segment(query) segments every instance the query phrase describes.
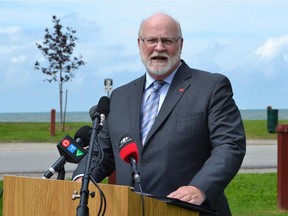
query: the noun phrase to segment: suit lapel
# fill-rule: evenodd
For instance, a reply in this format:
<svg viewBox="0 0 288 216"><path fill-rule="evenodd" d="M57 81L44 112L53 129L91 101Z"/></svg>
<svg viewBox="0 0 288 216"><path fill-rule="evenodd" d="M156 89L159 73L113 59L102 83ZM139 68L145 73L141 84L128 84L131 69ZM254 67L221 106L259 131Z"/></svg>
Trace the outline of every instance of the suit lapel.
<svg viewBox="0 0 288 216"><path fill-rule="evenodd" d="M149 144L149 140L161 125L170 113L184 94L186 90L190 87L191 79L190 81L191 75L191 71L189 67L187 66L185 62L182 62L182 64L176 73L174 78L168 91L160 110L158 116L157 116L153 125L147 136L145 146Z"/></svg>
<svg viewBox="0 0 288 216"><path fill-rule="evenodd" d="M136 143L140 144L139 147L142 146L140 135L140 123L141 107L143 94L143 90L145 82L145 75L139 78L140 79L135 80L134 84L132 87L131 92L129 92L130 96L129 101L129 116L131 128L130 127L132 137L136 142Z"/></svg>

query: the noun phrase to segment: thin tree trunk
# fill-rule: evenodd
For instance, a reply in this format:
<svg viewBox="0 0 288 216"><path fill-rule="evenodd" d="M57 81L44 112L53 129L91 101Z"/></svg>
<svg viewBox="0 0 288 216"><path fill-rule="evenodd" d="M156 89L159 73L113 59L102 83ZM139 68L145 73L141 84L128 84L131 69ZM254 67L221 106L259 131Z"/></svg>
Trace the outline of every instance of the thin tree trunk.
<svg viewBox="0 0 288 216"><path fill-rule="evenodd" d="M64 111L63 126L63 131L65 131L65 122L66 116L67 102L68 95L68 91L66 88L65 97L65 102Z"/></svg>
<svg viewBox="0 0 288 216"><path fill-rule="evenodd" d="M59 91L60 99L60 125L63 131L64 131L63 128L63 104L62 106L63 102L62 104L63 99L62 101L63 96L63 92L62 87L63 89L62 82L61 80L59 85L59 89L60 93Z"/></svg>

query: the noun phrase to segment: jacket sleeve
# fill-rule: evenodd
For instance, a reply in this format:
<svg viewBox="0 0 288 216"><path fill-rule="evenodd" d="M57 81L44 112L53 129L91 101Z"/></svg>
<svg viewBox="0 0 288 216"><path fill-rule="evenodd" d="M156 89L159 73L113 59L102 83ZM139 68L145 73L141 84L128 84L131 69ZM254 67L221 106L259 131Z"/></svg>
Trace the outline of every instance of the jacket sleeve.
<svg viewBox="0 0 288 216"><path fill-rule="evenodd" d="M106 120L102 129L99 133L97 137L97 143L95 140L93 147L90 166L90 171L91 175L97 182L101 182L104 178L110 175L114 171L115 167L113 152L110 142L107 120ZM88 154L86 154L79 163L73 173L72 178L74 181L78 176L82 176L84 175L87 164ZM101 148L98 147L100 146Z"/></svg>
<svg viewBox="0 0 288 216"><path fill-rule="evenodd" d="M244 129L240 113L233 99L233 94L230 82L225 76L219 76L219 79L215 83L213 92L210 99L208 114L208 125L212 150L211 155L191 181L190 184L196 186L204 192L208 200L215 202L223 191L239 170L243 160L246 150L246 141Z"/></svg>

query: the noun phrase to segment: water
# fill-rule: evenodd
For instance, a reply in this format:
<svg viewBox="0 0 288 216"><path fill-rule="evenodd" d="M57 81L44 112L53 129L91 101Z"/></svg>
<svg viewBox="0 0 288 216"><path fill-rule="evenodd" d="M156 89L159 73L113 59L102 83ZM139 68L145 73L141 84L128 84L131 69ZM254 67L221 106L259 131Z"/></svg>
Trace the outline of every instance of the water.
<svg viewBox="0 0 288 216"><path fill-rule="evenodd" d="M51 120L51 116L50 112L38 112L36 113L0 113L0 122L50 122ZM246 109L244 110L240 110L243 120L266 120L267 118L267 110L265 109ZM67 113L66 114L65 121L68 122L91 122L91 120L88 112L69 112ZM288 109L279 109L278 112L278 119L281 120L288 120ZM56 113L56 121L58 122L60 121L60 117L59 113Z"/></svg>
<svg viewBox="0 0 288 216"><path fill-rule="evenodd" d="M38 112L36 113L0 113L0 122L50 122L51 120L51 113L49 112ZM91 122L91 119L88 112L67 112L65 118L65 122ZM60 122L60 114L56 112L56 122Z"/></svg>
<svg viewBox="0 0 288 216"><path fill-rule="evenodd" d="M247 109L243 110L240 110L241 114L243 120L266 120L267 118L267 110L265 109ZM278 109L278 119L281 120L288 120L288 109Z"/></svg>

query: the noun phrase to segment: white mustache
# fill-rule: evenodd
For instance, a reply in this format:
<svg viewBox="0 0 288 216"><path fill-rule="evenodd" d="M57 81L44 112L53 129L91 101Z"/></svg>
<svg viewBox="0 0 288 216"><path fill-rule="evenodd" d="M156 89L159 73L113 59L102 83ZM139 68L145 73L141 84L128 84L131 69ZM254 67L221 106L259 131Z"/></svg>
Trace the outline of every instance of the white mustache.
<svg viewBox="0 0 288 216"><path fill-rule="evenodd" d="M161 57L169 58L169 56L167 54L163 53L159 53L155 54L152 54L150 58Z"/></svg>

